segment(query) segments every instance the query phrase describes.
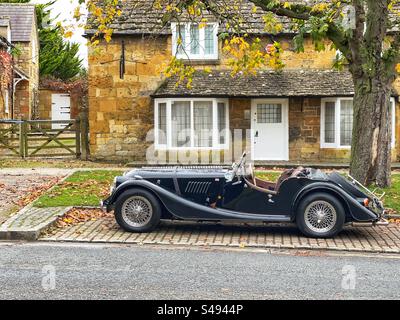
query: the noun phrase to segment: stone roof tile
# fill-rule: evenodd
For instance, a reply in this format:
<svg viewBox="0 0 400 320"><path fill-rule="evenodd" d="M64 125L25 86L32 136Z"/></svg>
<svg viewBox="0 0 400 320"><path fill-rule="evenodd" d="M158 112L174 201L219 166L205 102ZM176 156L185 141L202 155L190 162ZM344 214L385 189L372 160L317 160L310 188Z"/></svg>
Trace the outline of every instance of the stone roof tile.
<svg viewBox="0 0 400 320"><path fill-rule="evenodd" d="M114 20L116 21L109 26L114 30L114 34L125 35L158 34L163 35L167 35L171 34L170 22L164 25L162 23L162 19L164 12L154 9L153 6L154 0L126 0L119 5L122 11L122 15ZM243 22L241 26L243 32L246 32L250 34L265 34L263 18L264 13L260 8L255 14L252 10L254 4L247 0L243 0L240 6L240 17L242 18ZM289 19L281 17L281 19L283 26L283 33L291 33ZM88 28L86 31L87 34L93 34L95 29L94 27L90 27L90 23L88 23ZM204 13L203 15L209 18L209 21L215 18L210 14ZM290 0L290 2L299 2L294 0ZM309 0L312 1L322 1L320 0ZM223 0L215 0L218 1L225 1Z"/></svg>
<svg viewBox="0 0 400 320"><path fill-rule="evenodd" d="M12 42L31 42L32 27L35 17L35 5L29 4L25 4L15 3L11 4L7 3L0 3L0 16L9 17L11 25L11 38Z"/></svg>
<svg viewBox="0 0 400 320"><path fill-rule="evenodd" d="M226 70L209 72L198 71L194 74L193 83L193 87L189 90L184 83L176 87L177 79L173 77L168 79L154 92L153 97L176 97L180 96L201 97L321 97L344 96L354 96L354 88L351 74L348 72L341 72L330 70L323 71L317 70L284 70L280 72L270 71L260 71L255 75L247 76L243 75L239 75L232 77L230 71Z"/></svg>
<svg viewBox="0 0 400 320"><path fill-rule="evenodd" d="M146 35L150 34L161 35L167 35L171 34L171 30L170 23L162 24L162 18L165 13L160 10L156 10L153 6L154 0L125 0L119 4L122 11L122 15L116 18L114 22L109 26L114 30L114 34L121 35ZM242 21L240 30L244 33L262 35L268 33L264 30L265 26L263 17L265 13L261 8L254 12L252 11L254 4L248 0L240 0L240 10L235 10L235 14L239 13ZM296 32L291 27L290 19L285 17L277 17L281 22L283 26L282 34L292 34ZM311 6L317 3L326 2L330 2L330 0L285 0L293 4L300 3L306 3ZM89 35L95 33L96 28L90 24L90 17L86 32ZM224 23L220 20L220 31L223 32ZM215 3L220 2L224 5L227 0L214 0ZM204 16L215 19L211 14L203 13ZM397 27L392 26L390 31L397 31ZM179 19L184 20L184 16Z"/></svg>

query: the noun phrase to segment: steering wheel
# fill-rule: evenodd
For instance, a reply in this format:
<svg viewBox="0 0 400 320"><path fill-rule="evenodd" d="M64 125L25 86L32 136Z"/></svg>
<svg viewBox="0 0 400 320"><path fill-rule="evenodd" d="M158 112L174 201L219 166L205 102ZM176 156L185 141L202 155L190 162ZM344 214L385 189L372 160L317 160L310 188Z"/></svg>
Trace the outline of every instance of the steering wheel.
<svg viewBox="0 0 400 320"><path fill-rule="evenodd" d="M236 177L240 168L245 164L246 160L247 153L245 152L244 152L240 160L237 165L234 166L233 172L233 176Z"/></svg>

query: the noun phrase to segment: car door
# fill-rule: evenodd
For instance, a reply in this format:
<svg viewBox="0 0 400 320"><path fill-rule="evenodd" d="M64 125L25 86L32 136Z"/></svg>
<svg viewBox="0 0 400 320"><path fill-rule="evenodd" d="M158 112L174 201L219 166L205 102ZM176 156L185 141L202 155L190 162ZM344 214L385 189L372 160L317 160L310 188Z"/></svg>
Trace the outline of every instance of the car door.
<svg viewBox="0 0 400 320"><path fill-rule="evenodd" d="M279 206L278 197L272 194L267 193L251 187L242 179L225 184L222 208L243 213L259 214L264 215L281 215Z"/></svg>

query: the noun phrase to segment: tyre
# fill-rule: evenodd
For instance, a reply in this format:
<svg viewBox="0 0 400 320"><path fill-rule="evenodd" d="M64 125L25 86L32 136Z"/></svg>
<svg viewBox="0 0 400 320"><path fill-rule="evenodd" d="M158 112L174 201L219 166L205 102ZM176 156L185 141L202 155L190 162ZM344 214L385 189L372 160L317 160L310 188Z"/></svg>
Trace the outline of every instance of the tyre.
<svg viewBox="0 0 400 320"><path fill-rule="evenodd" d="M316 193L305 197L300 203L297 209L296 222L299 229L302 233L308 237L317 238L328 238L333 237L339 233L343 228L345 221L345 211L340 201L335 197L326 193Z"/></svg>
<svg viewBox="0 0 400 320"><path fill-rule="evenodd" d="M151 193L145 190L137 189L133 189L124 192L117 200L115 206L115 217L118 224L126 231L136 233L142 233L149 232L155 229L159 223L161 218L161 206L159 200Z"/></svg>

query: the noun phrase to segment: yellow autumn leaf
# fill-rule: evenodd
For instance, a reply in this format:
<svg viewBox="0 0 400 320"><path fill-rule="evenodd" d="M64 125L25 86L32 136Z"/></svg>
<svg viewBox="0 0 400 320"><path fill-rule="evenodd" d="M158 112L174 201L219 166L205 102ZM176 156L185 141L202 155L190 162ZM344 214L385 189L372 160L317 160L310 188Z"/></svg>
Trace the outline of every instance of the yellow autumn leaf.
<svg viewBox="0 0 400 320"><path fill-rule="evenodd" d="M73 36L73 32L72 31L68 31L64 33L64 37L67 38L71 38Z"/></svg>

